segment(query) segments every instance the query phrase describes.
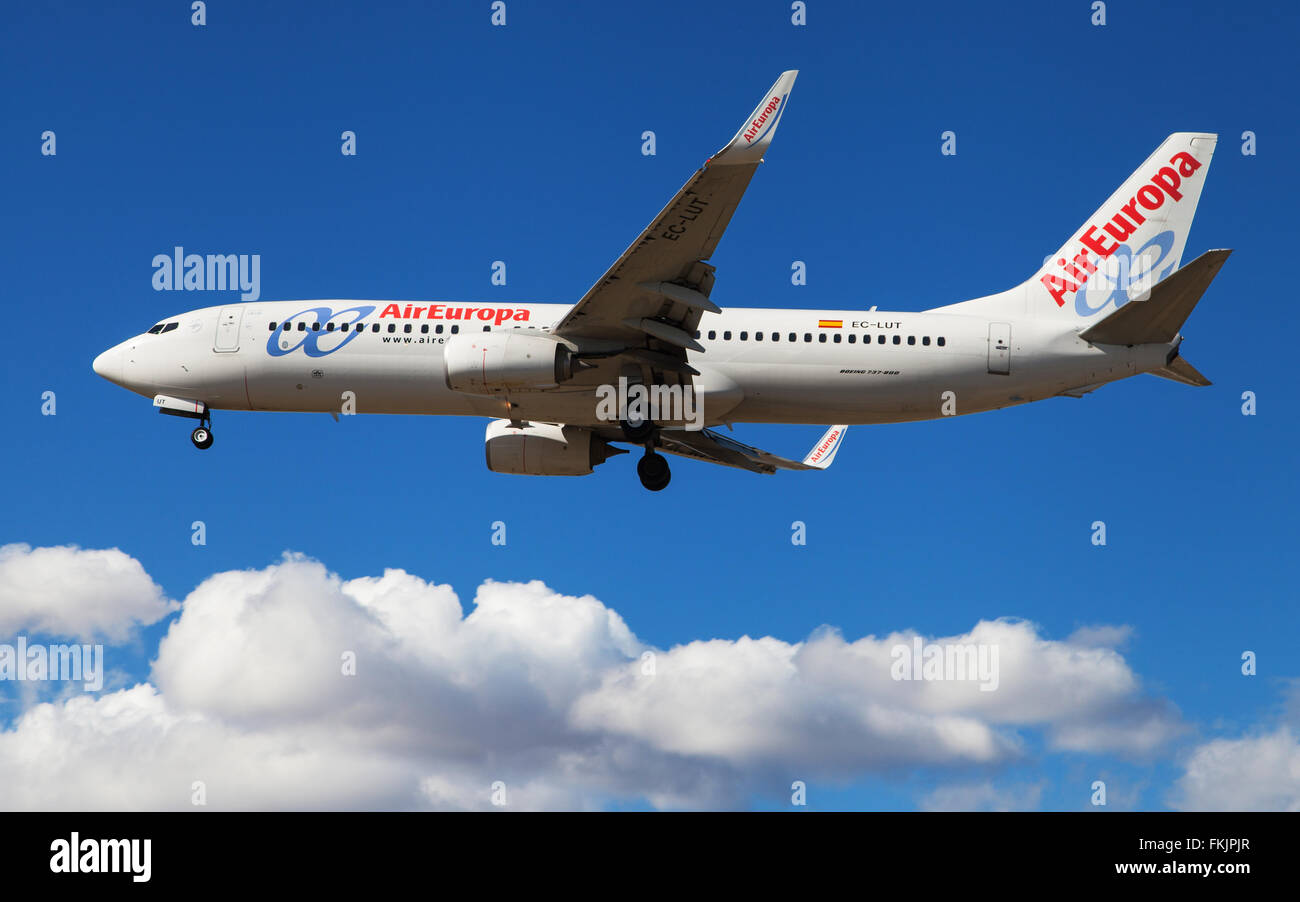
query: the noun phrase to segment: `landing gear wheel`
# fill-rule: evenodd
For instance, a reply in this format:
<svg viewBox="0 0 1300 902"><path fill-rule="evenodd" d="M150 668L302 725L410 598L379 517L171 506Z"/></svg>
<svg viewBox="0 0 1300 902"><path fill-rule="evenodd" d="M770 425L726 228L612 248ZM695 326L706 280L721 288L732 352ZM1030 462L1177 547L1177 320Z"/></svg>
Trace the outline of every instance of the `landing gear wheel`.
<svg viewBox="0 0 1300 902"><path fill-rule="evenodd" d="M642 444L653 435L656 428L654 422L648 419L634 422L626 420L620 421L620 426L626 441L637 444Z"/></svg>
<svg viewBox="0 0 1300 902"><path fill-rule="evenodd" d="M667 487L671 478L671 473L667 460L661 455L652 451L648 451L637 464L637 472L643 486L650 491L660 491Z"/></svg>
<svg viewBox="0 0 1300 902"><path fill-rule="evenodd" d="M213 436L209 428L204 426L199 426L192 431L191 439L196 448L203 450L209 448L213 443Z"/></svg>

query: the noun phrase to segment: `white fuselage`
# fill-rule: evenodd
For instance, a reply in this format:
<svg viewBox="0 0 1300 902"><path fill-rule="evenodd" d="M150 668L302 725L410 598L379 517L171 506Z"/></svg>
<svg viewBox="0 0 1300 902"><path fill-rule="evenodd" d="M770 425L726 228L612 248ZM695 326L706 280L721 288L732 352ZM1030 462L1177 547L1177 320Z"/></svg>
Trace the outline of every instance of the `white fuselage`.
<svg viewBox="0 0 1300 902"><path fill-rule="evenodd" d="M720 314L704 314L697 334L705 352L688 351L688 360L700 373L694 381L707 425L738 422L871 424L916 420L995 409L1072 392L1157 368L1166 361L1171 345L1104 346L1079 339L1073 324L1035 318L997 320L949 313L727 308ZM144 396L167 395L206 403L211 409L338 412L350 391L356 412L499 417L581 425L598 425L594 388L618 380L621 365L607 361L558 386L474 396L450 390L444 378L443 348L453 334L517 328L549 331L569 309L569 305L329 300L242 303L199 309L167 319L168 332L138 335L105 352L94 362L97 373Z"/></svg>

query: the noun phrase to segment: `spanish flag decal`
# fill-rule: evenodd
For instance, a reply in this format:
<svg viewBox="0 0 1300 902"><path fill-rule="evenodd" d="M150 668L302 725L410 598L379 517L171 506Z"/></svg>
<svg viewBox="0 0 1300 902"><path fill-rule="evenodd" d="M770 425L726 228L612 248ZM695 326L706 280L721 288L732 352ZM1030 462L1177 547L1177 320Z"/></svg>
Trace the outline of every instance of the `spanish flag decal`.
<svg viewBox="0 0 1300 902"><path fill-rule="evenodd" d="M842 328L843 320L819 320L819 328Z"/></svg>

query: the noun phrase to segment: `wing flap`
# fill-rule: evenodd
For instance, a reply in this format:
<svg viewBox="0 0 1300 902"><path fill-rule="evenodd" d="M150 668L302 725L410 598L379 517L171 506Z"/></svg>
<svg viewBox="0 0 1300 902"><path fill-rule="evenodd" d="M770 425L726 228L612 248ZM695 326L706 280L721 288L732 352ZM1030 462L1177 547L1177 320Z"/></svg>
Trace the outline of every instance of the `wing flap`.
<svg viewBox="0 0 1300 902"><path fill-rule="evenodd" d="M659 317L693 330L706 306L695 307L655 288L643 287L643 283L676 283L701 294L707 300L710 286L689 283L694 266L710 257L726 223L719 220L724 201L742 195L752 175L752 167L747 170L730 167L711 167L698 171L656 218L556 327L556 333L569 338L598 338L637 342L645 337L625 325L623 320Z"/></svg>

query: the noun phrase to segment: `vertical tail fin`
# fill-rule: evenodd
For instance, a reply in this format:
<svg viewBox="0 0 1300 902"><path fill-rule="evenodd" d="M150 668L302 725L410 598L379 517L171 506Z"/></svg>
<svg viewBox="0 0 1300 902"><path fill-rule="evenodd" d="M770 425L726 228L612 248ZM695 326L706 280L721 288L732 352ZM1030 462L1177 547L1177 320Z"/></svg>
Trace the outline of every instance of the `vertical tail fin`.
<svg viewBox="0 0 1300 902"><path fill-rule="evenodd" d="M1107 308L1123 306L1178 269L1218 136L1210 134L1178 133L1170 136L1041 268L1028 285L1031 315L1043 312L1089 319Z"/></svg>
<svg viewBox="0 0 1300 902"><path fill-rule="evenodd" d="M1178 269L1217 139L1216 134L1183 132L1171 135L1151 155L1029 280L1008 292L942 308L942 312L983 313L1051 318L1088 325L1103 311L1109 312L1150 291L1154 284Z"/></svg>

